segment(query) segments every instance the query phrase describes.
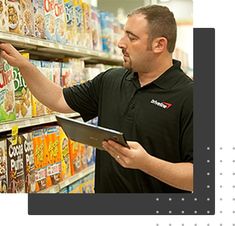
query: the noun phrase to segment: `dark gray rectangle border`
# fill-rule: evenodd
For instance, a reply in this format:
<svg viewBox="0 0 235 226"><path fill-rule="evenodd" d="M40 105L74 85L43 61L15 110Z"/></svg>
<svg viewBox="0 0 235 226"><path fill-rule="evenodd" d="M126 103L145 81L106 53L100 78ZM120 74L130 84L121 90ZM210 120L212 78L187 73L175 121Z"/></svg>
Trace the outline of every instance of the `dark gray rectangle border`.
<svg viewBox="0 0 235 226"><path fill-rule="evenodd" d="M195 82L194 91L194 194L185 193L177 194L160 194L156 193L146 194L28 194L28 213L32 215L126 215L210 215L215 213L215 30L212 28L194 28L194 78Z"/></svg>

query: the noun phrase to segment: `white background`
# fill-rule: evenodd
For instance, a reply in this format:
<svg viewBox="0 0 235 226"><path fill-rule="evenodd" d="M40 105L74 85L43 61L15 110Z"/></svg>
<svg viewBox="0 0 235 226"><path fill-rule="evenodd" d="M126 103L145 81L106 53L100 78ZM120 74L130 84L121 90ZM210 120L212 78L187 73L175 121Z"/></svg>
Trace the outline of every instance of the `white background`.
<svg viewBox="0 0 235 226"><path fill-rule="evenodd" d="M53 225L59 226L72 225L97 225L108 226L112 225L117 226L128 225L145 226L149 225L158 226L223 226L235 226L235 187L235 176L233 175L235 171L235 142L233 130L235 114L235 105L234 101L235 91L235 74L232 68L234 64L235 37L234 33L235 25L235 8L233 7L234 1L230 0L217 1L213 0L194 0L194 27L216 27L216 135L216 214L213 216L27 216L27 195L0 195L0 220L1 224L14 225L32 225L36 226Z"/></svg>

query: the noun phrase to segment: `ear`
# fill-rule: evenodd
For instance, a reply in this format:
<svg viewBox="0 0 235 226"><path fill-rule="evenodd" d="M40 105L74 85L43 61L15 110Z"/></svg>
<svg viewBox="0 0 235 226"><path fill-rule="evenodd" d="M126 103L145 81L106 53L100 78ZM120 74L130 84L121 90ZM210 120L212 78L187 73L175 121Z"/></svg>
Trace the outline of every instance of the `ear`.
<svg viewBox="0 0 235 226"><path fill-rule="evenodd" d="M164 37L157 37L159 38L155 38L152 43L152 49L154 53L160 53L166 50L167 50L167 44L168 42L166 38Z"/></svg>

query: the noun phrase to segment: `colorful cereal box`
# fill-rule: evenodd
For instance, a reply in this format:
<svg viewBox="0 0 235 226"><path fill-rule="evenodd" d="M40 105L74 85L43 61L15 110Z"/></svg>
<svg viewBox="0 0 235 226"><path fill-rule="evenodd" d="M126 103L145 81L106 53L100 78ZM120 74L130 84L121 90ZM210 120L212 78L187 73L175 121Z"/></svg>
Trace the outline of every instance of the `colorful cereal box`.
<svg viewBox="0 0 235 226"><path fill-rule="evenodd" d="M56 39L56 27L55 18L56 20L55 13L55 0L44 0L44 9L45 27L45 35L46 39L53 41L57 40Z"/></svg>
<svg viewBox="0 0 235 226"><path fill-rule="evenodd" d="M66 25L64 5L64 1L62 0L55 0L55 18L56 40L58 42L64 44L66 43Z"/></svg>
<svg viewBox="0 0 235 226"><path fill-rule="evenodd" d="M0 59L0 122L14 120L16 119L15 108L15 97L14 92L13 73L13 69L6 61L1 58Z"/></svg>
<svg viewBox="0 0 235 226"><path fill-rule="evenodd" d="M70 140L69 141L69 148L70 158L71 174L73 175L77 173L82 170L82 159L80 150L81 144L77 142Z"/></svg>
<svg viewBox="0 0 235 226"><path fill-rule="evenodd" d="M7 138L7 153L8 183L8 192L11 193L24 193L25 191L25 182L24 167L23 154L24 156L23 145L23 139L21 135L18 135L16 141L15 145L12 137Z"/></svg>
<svg viewBox="0 0 235 226"><path fill-rule="evenodd" d="M34 36L35 32L34 27L35 24L34 19L34 12L32 0L20 0L21 11L22 15L23 22L23 26L22 31L23 29L23 35L32 36Z"/></svg>
<svg viewBox="0 0 235 226"><path fill-rule="evenodd" d="M43 4L44 0L33 0L34 17L35 28L34 26L35 37L41 38L45 38L45 26L44 13L44 9Z"/></svg>
<svg viewBox="0 0 235 226"><path fill-rule="evenodd" d="M25 182L26 192L28 193L32 193L36 192L36 188L35 173L34 155L33 148L33 142L32 133L30 132L28 133L22 134L23 143L24 153L24 166Z"/></svg>
<svg viewBox="0 0 235 226"><path fill-rule="evenodd" d="M61 154L59 150L59 128L58 126L54 126L52 127L48 127L44 128L45 144L47 167L47 187L49 187L56 184L60 182L61 178Z"/></svg>
<svg viewBox="0 0 235 226"><path fill-rule="evenodd" d="M70 63L62 63L61 66L61 84L63 88L69 87L72 86L72 71Z"/></svg>
<svg viewBox="0 0 235 226"><path fill-rule="evenodd" d="M28 118L32 117L32 112L31 97L31 93L28 88L23 77L22 77L18 68L14 67L13 70L14 79L15 97L15 101L16 117L17 119L22 118Z"/></svg>
<svg viewBox="0 0 235 226"><path fill-rule="evenodd" d="M34 159L35 169L35 174L36 188L36 192L46 189L46 157L45 144L45 140L44 136L43 129L37 129L32 132L33 140Z"/></svg>
<svg viewBox="0 0 235 226"><path fill-rule="evenodd" d="M61 155L61 180L63 180L71 176L70 158L69 151L69 142L68 137L67 137L62 129L63 128L59 128L59 147Z"/></svg>
<svg viewBox="0 0 235 226"><path fill-rule="evenodd" d="M52 64L52 68L53 82L58 85L61 86L61 77L60 79L61 75L61 63L59 62L53 62Z"/></svg>
<svg viewBox="0 0 235 226"><path fill-rule="evenodd" d="M0 140L0 193L7 193L8 188L8 184L7 169L7 153L6 140Z"/></svg>
<svg viewBox="0 0 235 226"><path fill-rule="evenodd" d="M76 44L76 39L74 35L74 28L75 24L74 11L73 0L64 0L64 5L66 17L66 43L72 45Z"/></svg>
<svg viewBox="0 0 235 226"><path fill-rule="evenodd" d="M90 4L83 2L82 5L83 12L84 28L84 37L83 37L85 42L84 45L85 48L92 49L92 41L91 24L91 8Z"/></svg>
<svg viewBox="0 0 235 226"><path fill-rule="evenodd" d="M7 2L9 1L5 0L0 0L0 31L7 31L5 32L9 31L8 20L8 11Z"/></svg>
<svg viewBox="0 0 235 226"><path fill-rule="evenodd" d="M9 31L18 34L23 34L23 22L21 9L20 0L8 0L8 21Z"/></svg>
<svg viewBox="0 0 235 226"><path fill-rule="evenodd" d="M83 15L82 0L73 0L74 12L75 23L74 24L74 34L73 34L75 38L75 44L81 47L85 47L84 32L84 20Z"/></svg>

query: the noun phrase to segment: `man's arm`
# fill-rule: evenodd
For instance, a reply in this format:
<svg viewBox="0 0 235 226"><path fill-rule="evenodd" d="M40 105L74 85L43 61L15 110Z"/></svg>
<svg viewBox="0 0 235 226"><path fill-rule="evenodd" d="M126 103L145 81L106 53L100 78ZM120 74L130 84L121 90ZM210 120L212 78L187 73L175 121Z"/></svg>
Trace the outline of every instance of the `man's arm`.
<svg viewBox="0 0 235 226"><path fill-rule="evenodd" d="M114 157L119 164L126 168L138 169L148 174L169 185L180 189L189 191L193 191L193 164L188 162L178 163L173 163L166 161L160 159L155 157L148 154L145 150L139 143L135 142L128 142L130 149L127 148L113 141L109 140L108 142L103 142L103 146L106 151L113 157Z"/></svg>
<svg viewBox="0 0 235 226"><path fill-rule="evenodd" d="M43 75L34 65L30 63L28 59L24 58L11 44L5 43L0 43L1 57L7 61L11 66L18 67L27 85L34 96L42 103L51 109L58 112L66 113L70 113L74 112L68 105L65 100L63 94L62 87L58 86Z"/></svg>

